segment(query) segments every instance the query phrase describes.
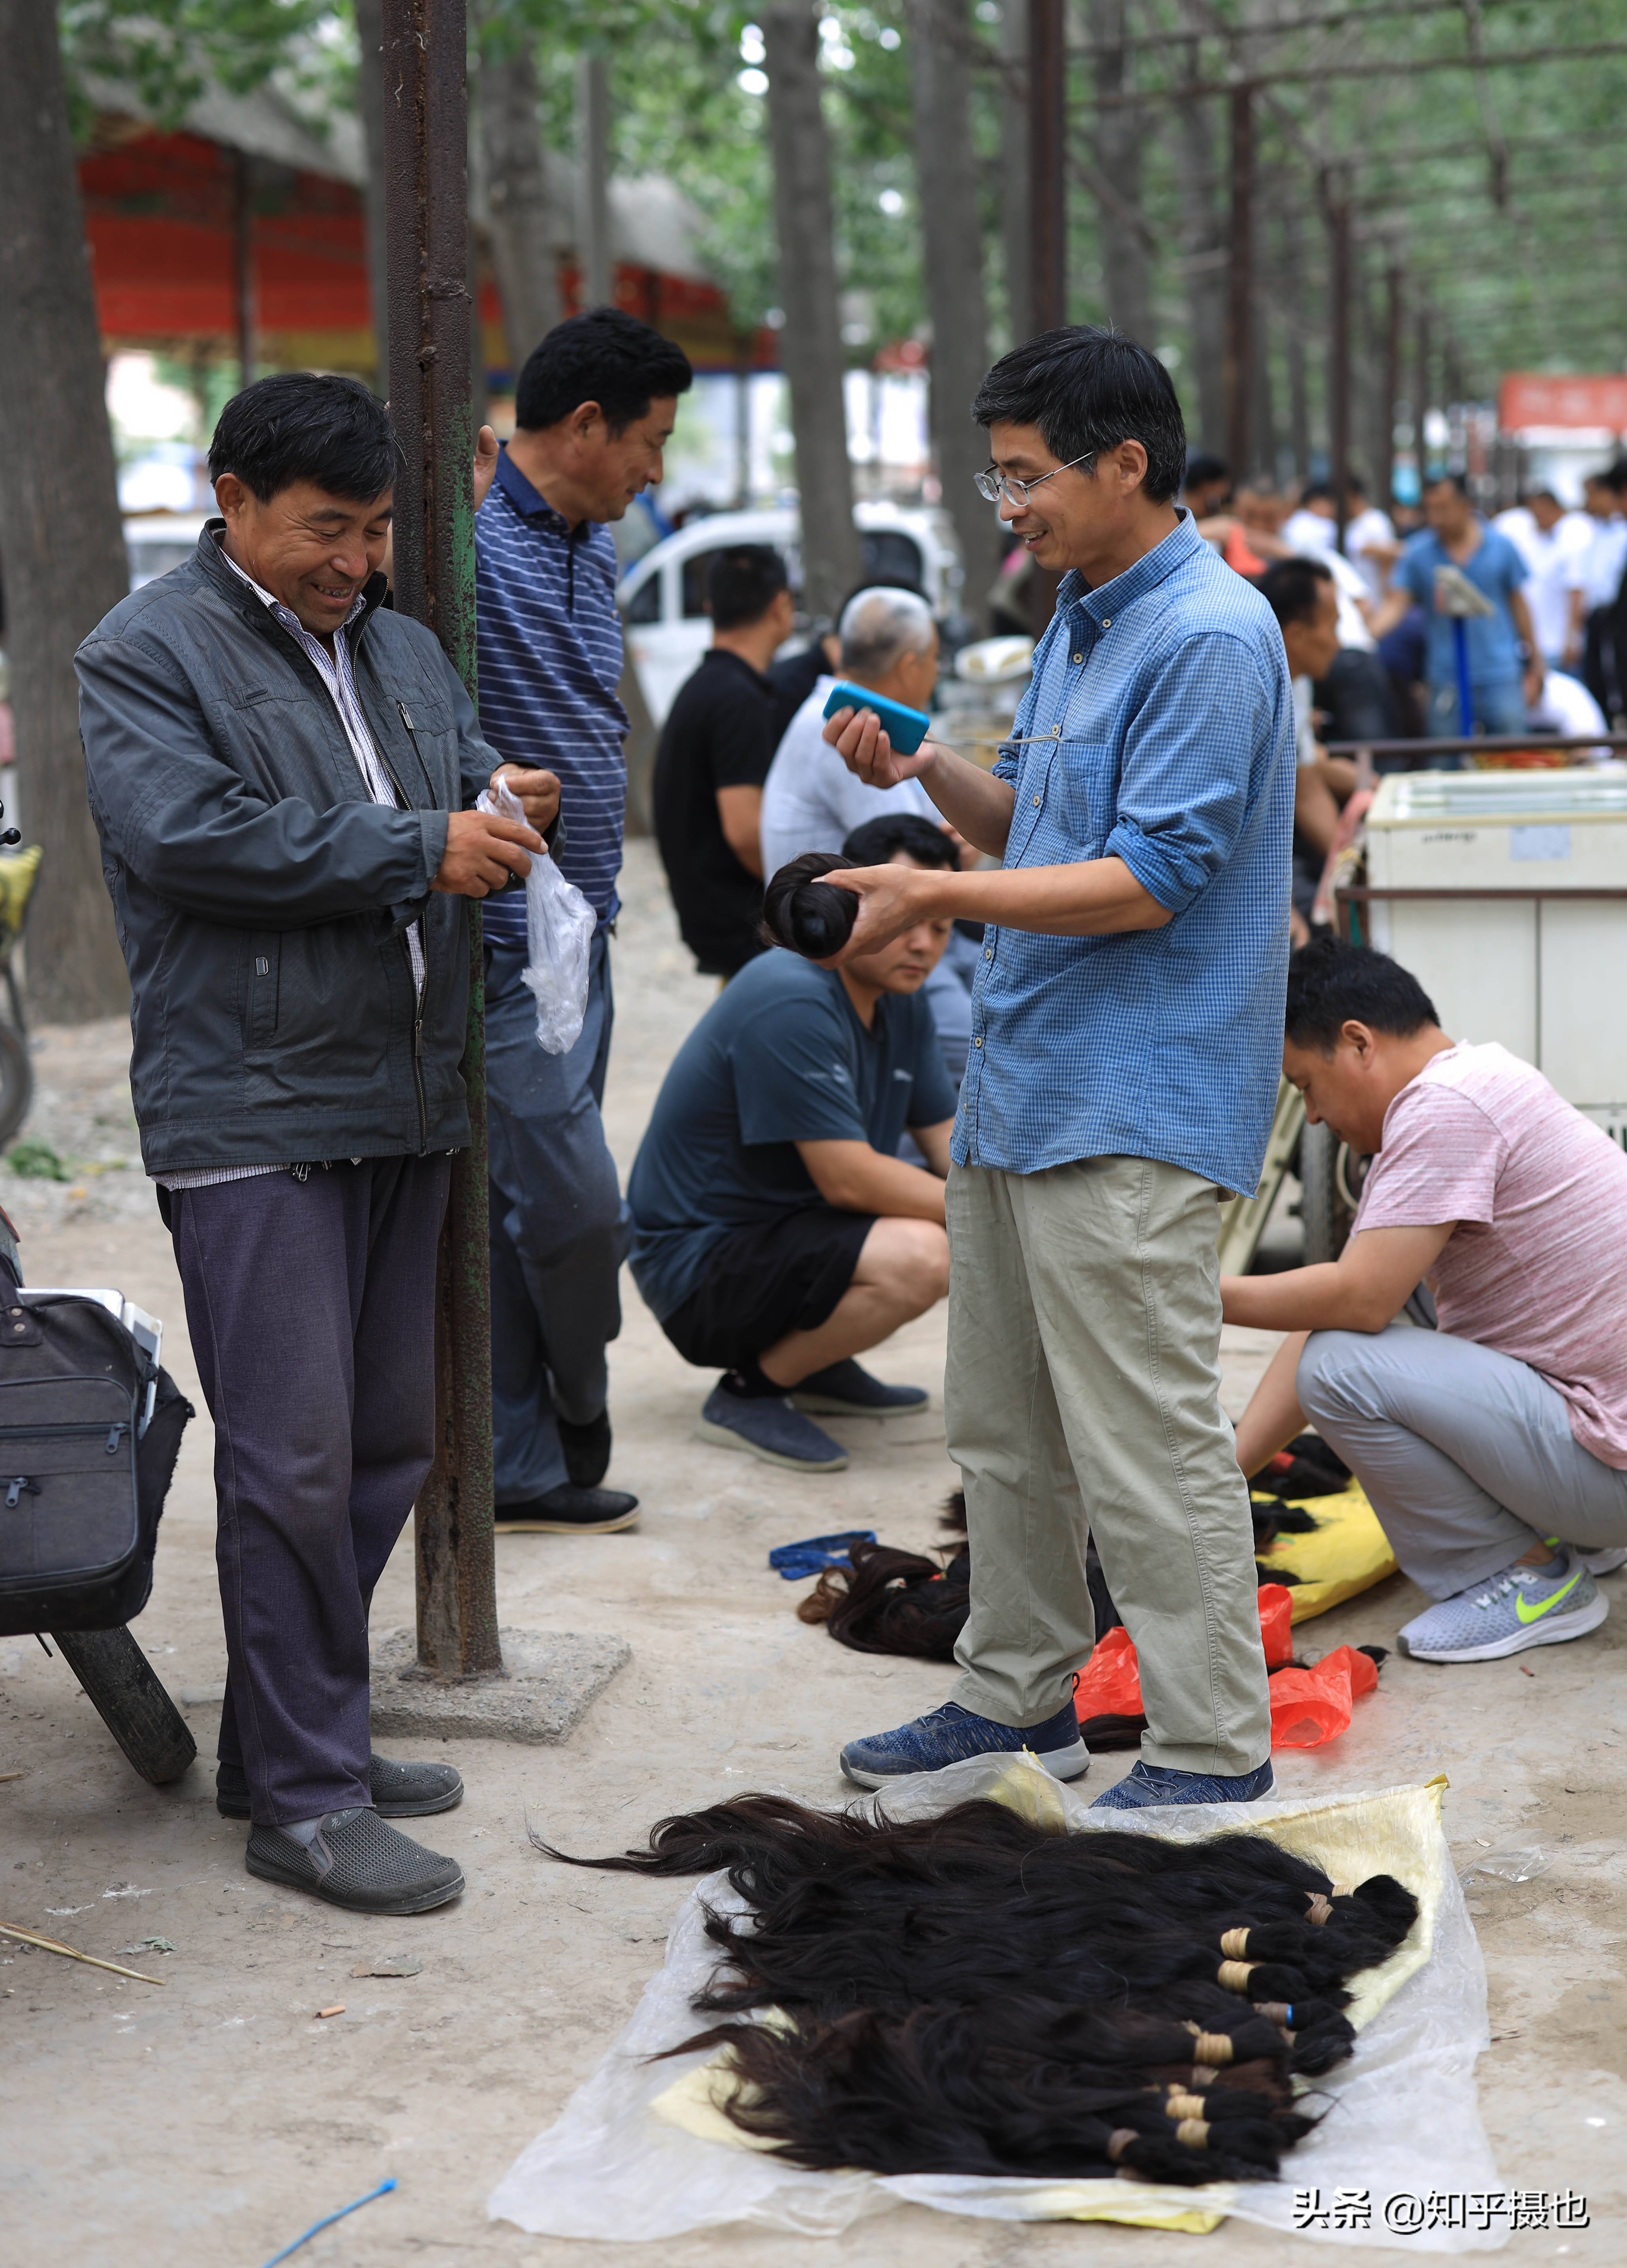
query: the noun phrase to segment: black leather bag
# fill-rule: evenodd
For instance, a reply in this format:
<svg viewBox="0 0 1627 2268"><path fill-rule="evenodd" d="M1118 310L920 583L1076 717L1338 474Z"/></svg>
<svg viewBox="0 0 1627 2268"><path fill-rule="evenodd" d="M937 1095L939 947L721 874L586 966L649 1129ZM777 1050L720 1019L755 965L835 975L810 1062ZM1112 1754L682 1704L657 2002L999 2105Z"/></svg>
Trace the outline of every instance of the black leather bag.
<svg viewBox="0 0 1627 2268"><path fill-rule="evenodd" d="M192 1406L121 1321L94 1298L63 1292L25 1300L0 1248L0 1635L114 1629L141 1612L150 1594L158 1522Z"/></svg>

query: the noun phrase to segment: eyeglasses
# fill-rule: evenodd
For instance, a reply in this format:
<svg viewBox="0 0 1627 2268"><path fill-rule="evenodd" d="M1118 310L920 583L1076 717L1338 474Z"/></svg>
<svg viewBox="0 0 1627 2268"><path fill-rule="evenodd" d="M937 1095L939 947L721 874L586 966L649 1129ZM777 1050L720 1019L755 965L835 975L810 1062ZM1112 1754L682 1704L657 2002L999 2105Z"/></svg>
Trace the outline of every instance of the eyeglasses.
<svg viewBox="0 0 1627 2268"><path fill-rule="evenodd" d="M1032 481L1025 481L1004 474L992 466L974 476L976 488L984 499L991 503L1008 502L1017 511L1027 506L1034 490L1063 471L1079 466L1094 463L1098 453L1092 450Z"/></svg>

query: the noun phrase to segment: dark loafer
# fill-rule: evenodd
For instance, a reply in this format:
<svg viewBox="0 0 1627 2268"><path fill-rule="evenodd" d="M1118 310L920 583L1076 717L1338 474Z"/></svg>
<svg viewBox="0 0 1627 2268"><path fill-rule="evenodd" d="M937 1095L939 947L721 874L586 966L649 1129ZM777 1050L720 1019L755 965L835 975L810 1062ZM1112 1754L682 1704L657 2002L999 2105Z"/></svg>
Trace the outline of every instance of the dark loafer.
<svg viewBox="0 0 1627 2268"><path fill-rule="evenodd" d="M637 1524L639 1498L626 1491L580 1486L567 1481L535 1498L497 1506L494 1513L496 1533L604 1534L623 1530Z"/></svg>
<svg viewBox="0 0 1627 2268"><path fill-rule="evenodd" d="M399 1763L374 1755L371 1761L370 1782L374 1808L383 1818L420 1816L448 1810L460 1802L465 1790L459 1772L448 1764L431 1763ZM225 1817L244 1819L251 1817L248 1782L242 1767L222 1761L217 1767L216 1804L218 1812Z"/></svg>
<svg viewBox="0 0 1627 2268"><path fill-rule="evenodd" d="M274 1826L253 1827L246 1850L246 1870L258 1877L304 1890L328 1903L356 1911L385 1915L407 1915L432 1909L460 1895L466 1884L458 1862L416 1843L383 1820L370 1808L326 1814L310 1846Z"/></svg>

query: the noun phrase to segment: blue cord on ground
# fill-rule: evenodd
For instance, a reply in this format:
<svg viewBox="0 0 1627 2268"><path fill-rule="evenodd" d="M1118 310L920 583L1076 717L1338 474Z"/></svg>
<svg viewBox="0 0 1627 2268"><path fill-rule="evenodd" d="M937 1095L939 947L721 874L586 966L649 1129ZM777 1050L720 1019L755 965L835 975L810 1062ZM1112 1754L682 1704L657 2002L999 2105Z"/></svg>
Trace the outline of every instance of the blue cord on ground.
<svg viewBox="0 0 1627 2268"><path fill-rule="evenodd" d="M265 2264L265 2268L277 2268L277 2264L287 2259L322 2230L376 2198L397 2188L396 2178L392 2176L387 2178L373 2190L343 2207L317 2221Z"/></svg>

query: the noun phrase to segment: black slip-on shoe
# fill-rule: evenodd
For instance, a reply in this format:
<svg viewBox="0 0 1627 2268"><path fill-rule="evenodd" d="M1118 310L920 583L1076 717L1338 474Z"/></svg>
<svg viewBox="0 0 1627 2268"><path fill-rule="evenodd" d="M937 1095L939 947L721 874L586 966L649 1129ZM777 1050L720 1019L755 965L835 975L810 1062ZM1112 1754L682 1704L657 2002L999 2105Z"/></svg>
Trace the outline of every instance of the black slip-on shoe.
<svg viewBox="0 0 1627 2268"><path fill-rule="evenodd" d="M569 1481L578 1488L593 1489L601 1483L607 1469L612 1452L612 1430L607 1408L589 1423L578 1425L555 1416Z"/></svg>
<svg viewBox="0 0 1627 2268"><path fill-rule="evenodd" d="M430 1850L405 1836L368 1808L326 1814L310 1846L274 1826L253 1827L246 1850L246 1870L254 1876L304 1890L327 1902L358 1912L394 1916L416 1913L441 1905L460 1894L465 1886L462 1870L454 1859Z"/></svg>
<svg viewBox="0 0 1627 2268"><path fill-rule="evenodd" d="M637 1524L638 1498L630 1493L565 1483L535 1498L495 1507L495 1526L497 1533L601 1534L620 1531Z"/></svg>
<svg viewBox="0 0 1627 2268"><path fill-rule="evenodd" d="M927 1389L916 1386L887 1384L867 1372L854 1359L846 1359L806 1377L792 1389L791 1398L797 1408L817 1415L888 1415L924 1407L929 1399Z"/></svg>
<svg viewBox="0 0 1627 2268"><path fill-rule="evenodd" d="M397 1762L374 1755L371 1760L370 1782L374 1808L385 1818L426 1815L448 1810L461 1801L465 1788L459 1773L450 1765L434 1763ZM221 1761L217 1766L216 1802L217 1810L224 1817L247 1819L251 1815L248 1784L243 1767Z"/></svg>

